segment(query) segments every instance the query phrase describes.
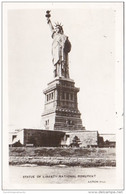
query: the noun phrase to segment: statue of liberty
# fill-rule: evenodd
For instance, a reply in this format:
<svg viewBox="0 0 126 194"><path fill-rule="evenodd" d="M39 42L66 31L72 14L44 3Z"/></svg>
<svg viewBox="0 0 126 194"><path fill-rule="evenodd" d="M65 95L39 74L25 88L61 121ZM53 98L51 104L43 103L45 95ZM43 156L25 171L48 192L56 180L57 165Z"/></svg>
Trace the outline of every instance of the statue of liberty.
<svg viewBox="0 0 126 194"><path fill-rule="evenodd" d="M71 44L68 39L68 38L64 33L62 25L58 23L54 26L56 27L53 26L50 19L51 15L50 16L50 11L46 11L47 23L49 24L52 34L53 41L52 46L52 53L53 59L52 59L54 66L54 77L62 77L69 78L69 74L68 53L70 52L71 48Z"/></svg>

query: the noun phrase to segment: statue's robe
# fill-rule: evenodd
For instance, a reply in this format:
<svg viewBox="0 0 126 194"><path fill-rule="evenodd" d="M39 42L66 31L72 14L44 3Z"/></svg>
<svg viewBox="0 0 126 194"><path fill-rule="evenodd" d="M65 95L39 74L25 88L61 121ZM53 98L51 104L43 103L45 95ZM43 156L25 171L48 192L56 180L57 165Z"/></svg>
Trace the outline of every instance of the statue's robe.
<svg viewBox="0 0 126 194"><path fill-rule="evenodd" d="M53 41L52 45L52 49L53 63L55 67L56 76L62 76L62 75L66 77L68 77L70 76L65 74L67 74L67 71L69 75L68 68L68 51L69 53L71 49L71 45L69 41L67 36L63 34L57 33L55 33L55 30L52 35Z"/></svg>

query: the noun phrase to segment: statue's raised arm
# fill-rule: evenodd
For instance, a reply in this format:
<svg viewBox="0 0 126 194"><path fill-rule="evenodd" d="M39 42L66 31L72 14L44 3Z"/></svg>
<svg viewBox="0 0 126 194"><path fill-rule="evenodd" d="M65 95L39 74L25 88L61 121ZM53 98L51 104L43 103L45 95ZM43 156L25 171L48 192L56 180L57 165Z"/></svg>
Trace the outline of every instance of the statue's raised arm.
<svg viewBox="0 0 126 194"><path fill-rule="evenodd" d="M53 41L52 45L52 49L53 61L52 59L54 66L54 77L62 77L69 78L69 73L68 56L69 51L70 53L71 48L71 44L68 39L68 38L64 33L62 25L58 23L57 23L54 28L50 19L51 16L50 11L46 11L47 23L49 24L52 34Z"/></svg>
<svg viewBox="0 0 126 194"><path fill-rule="evenodd" d="M49 9L47 12L46 10L46 15L45 15L47 18L47 25L48 23L51 30L52 34L54 32L54 28L50 19L51 15Z"/></svg>

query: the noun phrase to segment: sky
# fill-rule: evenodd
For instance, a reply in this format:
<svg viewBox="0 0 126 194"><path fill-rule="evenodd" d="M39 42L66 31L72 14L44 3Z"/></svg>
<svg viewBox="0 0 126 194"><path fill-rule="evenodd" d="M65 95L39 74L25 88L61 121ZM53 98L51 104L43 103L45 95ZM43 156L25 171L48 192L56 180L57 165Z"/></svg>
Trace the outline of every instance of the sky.
<svg viewBox="0 0 126 194"><path fill-rule="evenodd" d="M5 68L6 78L4 81L8 86L7 94L8 98L8 126L9 130L24 128L42 128L41 116L44 110L44 96L43 91L51 80L53 80L53 68L51 50L52 42L51 33L45 17L46 10L51 10L51 17L52 23L59 22L63 24L64 34L68 36L72 46L69 56L69 64L70 78L75 81L75 86L80 88L80 92L78 94L78 107L80 111L83 124L87 130L97 130L101 133L115 133L116 129L122 126L122 120L120 120L123 112L122 105L122 79L123 75L122 50L122 4L114 3L85 3L81 4L77 3L68 3L64 4L58 3L50 3L46 4L42 3L27 4L23 4L16 6L12 4L6 12L7 22L5 25L7 42L7 57L8 61L7 66L8 72ZM120 122L116 122L118 118Z"/></svg>

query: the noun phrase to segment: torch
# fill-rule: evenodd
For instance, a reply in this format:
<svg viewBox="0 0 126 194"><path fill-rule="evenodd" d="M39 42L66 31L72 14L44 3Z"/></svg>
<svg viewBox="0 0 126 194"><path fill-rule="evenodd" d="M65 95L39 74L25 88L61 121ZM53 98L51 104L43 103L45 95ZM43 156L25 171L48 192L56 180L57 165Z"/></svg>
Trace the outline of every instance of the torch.
<svg viewBox="0 0 126 194"><path fill-rule="evenodd" d="M48 23L50 19L49 19L51 16L50 12L52 11L47 10L46 13L45 18L46 16Z"/></svg>

